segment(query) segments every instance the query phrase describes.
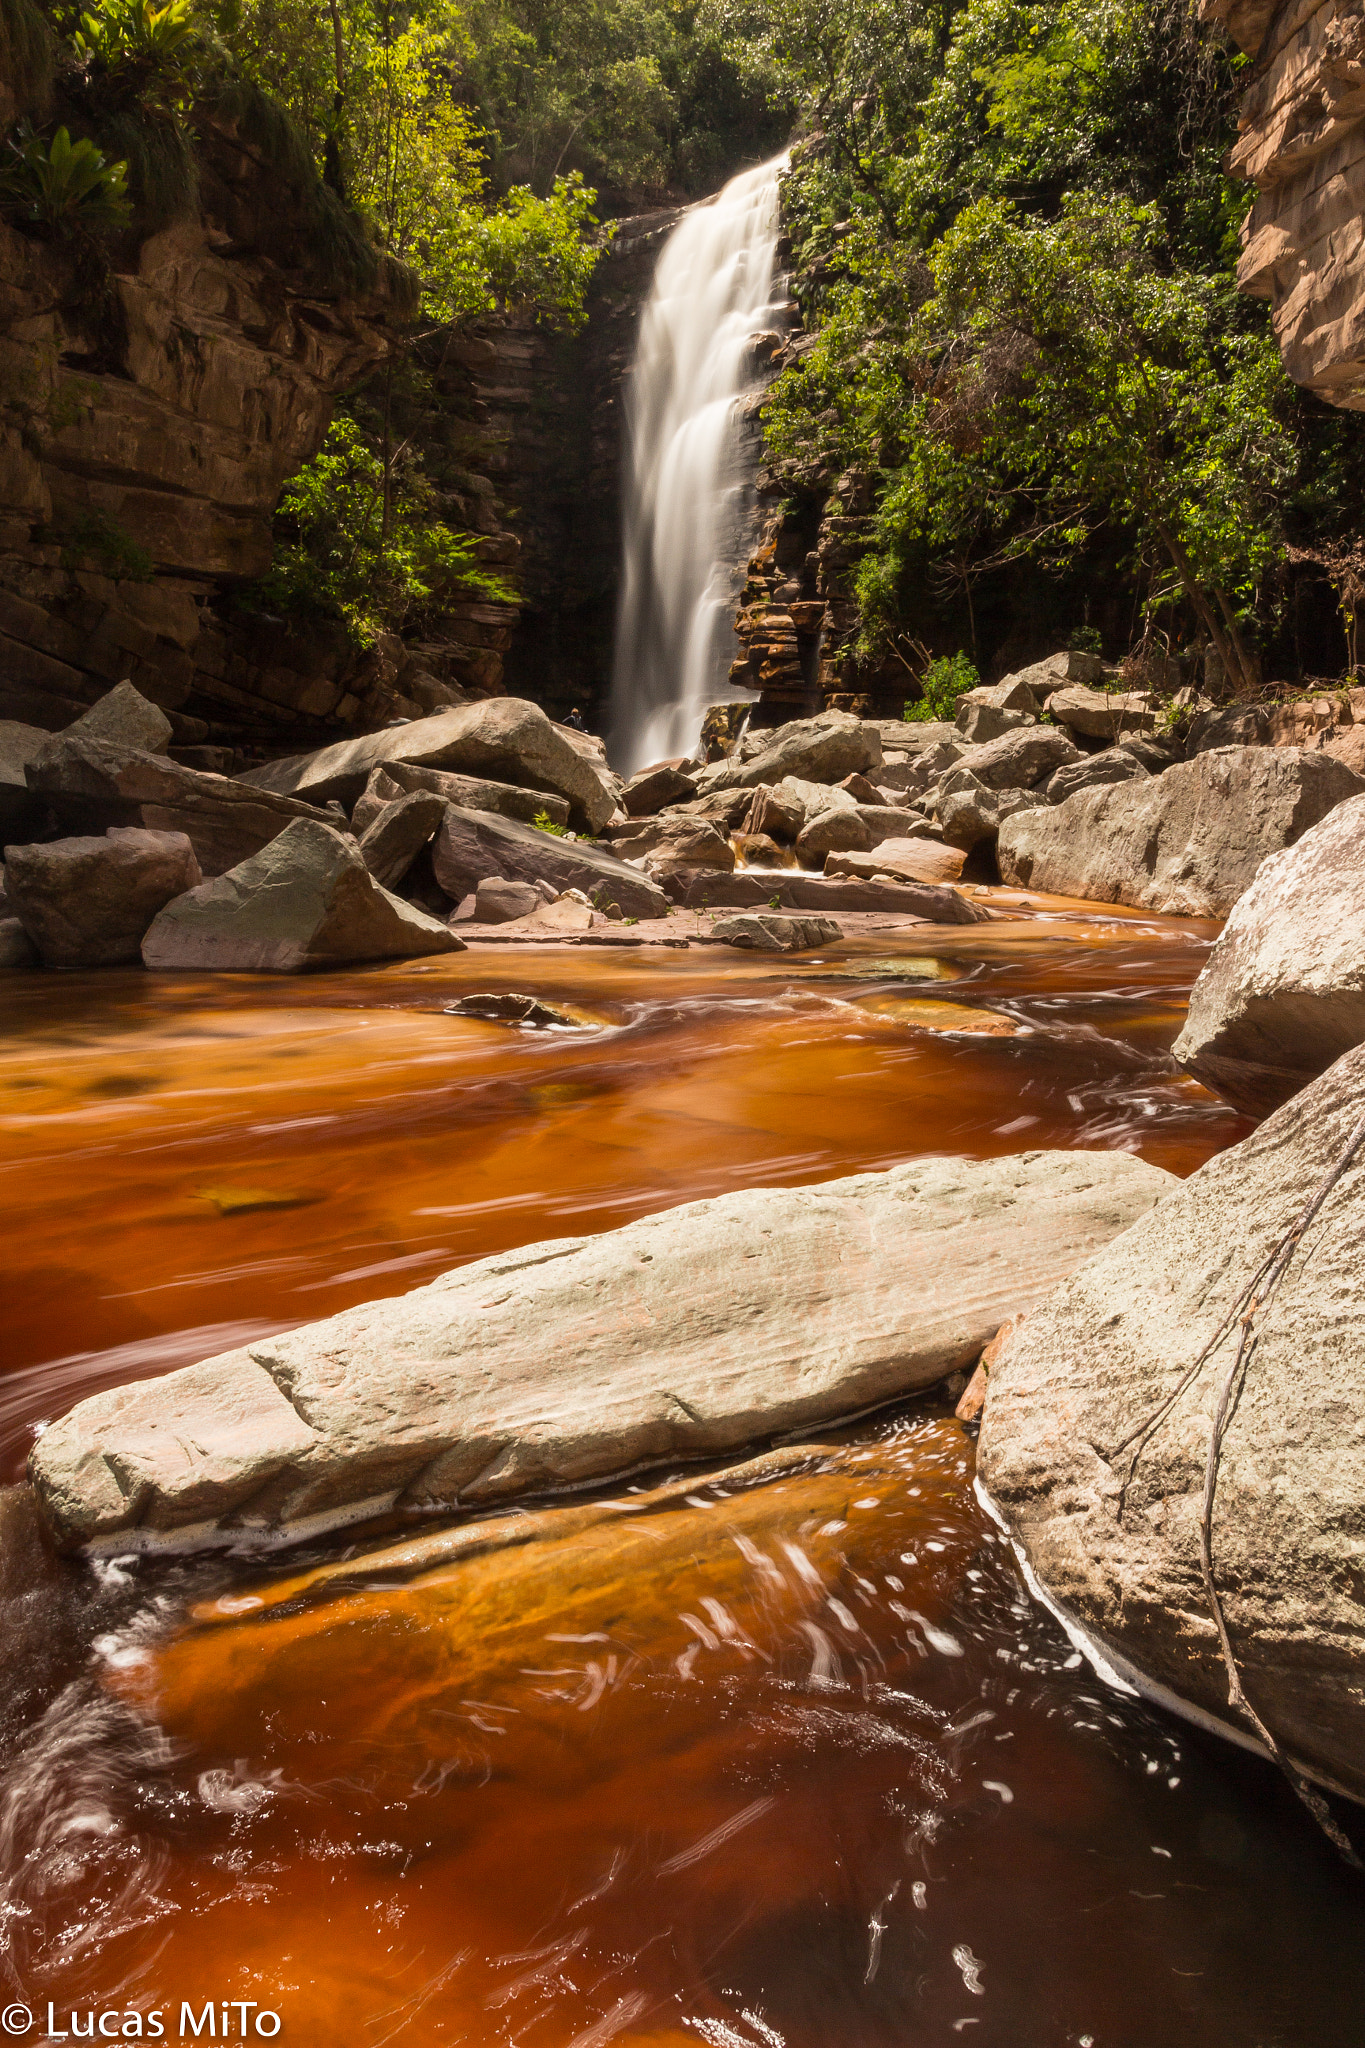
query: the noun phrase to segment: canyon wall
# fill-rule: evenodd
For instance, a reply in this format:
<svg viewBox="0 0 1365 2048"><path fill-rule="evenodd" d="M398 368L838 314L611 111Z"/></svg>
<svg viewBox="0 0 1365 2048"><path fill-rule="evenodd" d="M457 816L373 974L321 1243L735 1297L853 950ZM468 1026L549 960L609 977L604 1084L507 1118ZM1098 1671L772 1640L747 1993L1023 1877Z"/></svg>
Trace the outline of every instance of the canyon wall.
<svg viewBox="0 0 1365 2048"><path fill-rule="evenodd" d="M1354 0L1203 0L1203 17L1220 23L1254 61L1240 107L1241 135L1229 158L1229 168L1255 184L1258 192L1243 229L1243 251L1237 275L1243 291L1271 301L1274 327L1289 375L1328 402L1347 409L1365 410L1365 14Z"/></svg>

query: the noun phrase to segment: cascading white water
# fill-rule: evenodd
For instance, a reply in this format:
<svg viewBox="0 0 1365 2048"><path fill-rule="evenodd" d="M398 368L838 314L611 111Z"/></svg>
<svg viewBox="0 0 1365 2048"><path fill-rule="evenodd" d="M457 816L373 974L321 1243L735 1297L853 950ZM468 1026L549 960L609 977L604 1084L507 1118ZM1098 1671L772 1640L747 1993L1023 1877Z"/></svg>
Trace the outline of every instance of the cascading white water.
<svg viewBox="0 0 1365 2048"><path fill-rule="evenodd" d="M617 627L609 750L614 764L626 774L653 760L687 754L695 746L707 705L742 693L723 687L736 647L731 629L736 538L742 531L753 484L739 472L739 403L755 385L750 338L778 318L775 271L781 157L731 180L711 202L688 210L663 248L642 319L627 398L622 591Z"/></svg>

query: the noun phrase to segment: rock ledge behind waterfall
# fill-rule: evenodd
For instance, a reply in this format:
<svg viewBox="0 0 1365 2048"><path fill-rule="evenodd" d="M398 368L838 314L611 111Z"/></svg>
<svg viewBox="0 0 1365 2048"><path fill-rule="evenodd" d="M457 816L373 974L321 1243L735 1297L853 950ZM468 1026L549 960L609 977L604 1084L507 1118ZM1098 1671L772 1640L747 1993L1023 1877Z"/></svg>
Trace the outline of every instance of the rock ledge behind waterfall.
<svg viewBox="0 0 1365 2048"><path fill-rule="evenodd" d="M120 1551L167 1541L179 1548L298 1535L397 1506L420 1510L472 1506L570 1487L666 1459L712 1455L870 1407L932 1384L975 1358L1006 1317L1035 1303L1176 1184L1174 1177L1123 1153L1035 1152L982 1162L935 1158L803 1189L747 1191L677 1207L600 1236L532 1245L457 1269L425 1287L85 1401L42 1434L29 1463L43 1513L58 1544Z"/></svg>

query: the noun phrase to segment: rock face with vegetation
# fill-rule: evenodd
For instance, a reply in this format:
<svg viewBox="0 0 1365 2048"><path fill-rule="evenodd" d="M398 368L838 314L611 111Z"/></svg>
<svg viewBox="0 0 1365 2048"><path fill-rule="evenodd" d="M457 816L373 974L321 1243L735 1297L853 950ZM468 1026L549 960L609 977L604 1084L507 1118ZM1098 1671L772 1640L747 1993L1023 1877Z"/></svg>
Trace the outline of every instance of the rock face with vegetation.
<svg viewBox="0 0 1365 2048"><path fill-rule="evenodd" d="M1172 1051L1186 1071L1254 1117L1268 1115L1365 1037L1365 796L1343 802L1290 849L1267 857L1233 910L1192 993L1186 1022Z"/></svg>
<svg viewBox="0 0 1365 2048"><path fill-rule="evenodd" d="M1228 1677L1201 1573L1200 1544L1211 1423L1236 1356L1240 1296L1338 1161L1361 1112L1365 1052L1353 1050L1243 1142L1209 1161L1021 1322L993 1362L978 1461L982 1479L1047 1589L1092 1632L1181 1699L1248 1732L1248 1722L1229 1708ZM1360 1599L1360 1504L1365 1482L1365 1274L1360 1217L1365 1211L1365 1158L1358 1154L1327 1196L1273 1295L1260 1310L1222 1442L1211 1521L1212 1576L1248 1701L1293 1760L1360 1798L1365 1796L1365 1612Z"/></svg>
<svg viewBox="0 0 1365 2048"><path fill-rule="evenodd" d="M231 1542L348 1518L389 1505L477 1504L576 1485L665 1459L709 1454L859 1410L938 1380L975 1357L1007 1316L1036 1302L1094 1249L1133 1222L1172 1185L1172 1177L1125 1154L1038 1152L983 1163L933 1159L801 1190L752 1190L669 1210L601 1236L535 1245L460 1268L427 1287L82 1403L40 1438L30 1465L48 1527L60 1545Z"/></svg>

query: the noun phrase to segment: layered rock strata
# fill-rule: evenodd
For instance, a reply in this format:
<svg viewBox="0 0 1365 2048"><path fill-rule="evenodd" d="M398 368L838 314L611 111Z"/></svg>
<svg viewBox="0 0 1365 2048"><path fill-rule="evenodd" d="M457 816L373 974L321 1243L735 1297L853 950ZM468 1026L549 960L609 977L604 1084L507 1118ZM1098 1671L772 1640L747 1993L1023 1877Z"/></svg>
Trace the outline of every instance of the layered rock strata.
<svg viewBox="0 0 1365 2048"><path fill-rule="evenodd" d="M1328 402L1349 409L1365 409L1365 18L1351 0L1201 0L1204 19L1219 22L1253 61L1240 112L1241 133L1228 167L1257 186L1257 195L1243 228L1238 280L1244 292L1270 301L1275 332L1290 376Z"/></svg>

